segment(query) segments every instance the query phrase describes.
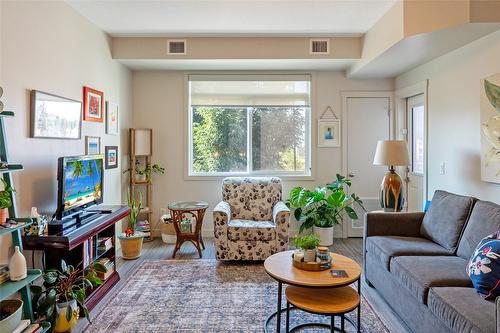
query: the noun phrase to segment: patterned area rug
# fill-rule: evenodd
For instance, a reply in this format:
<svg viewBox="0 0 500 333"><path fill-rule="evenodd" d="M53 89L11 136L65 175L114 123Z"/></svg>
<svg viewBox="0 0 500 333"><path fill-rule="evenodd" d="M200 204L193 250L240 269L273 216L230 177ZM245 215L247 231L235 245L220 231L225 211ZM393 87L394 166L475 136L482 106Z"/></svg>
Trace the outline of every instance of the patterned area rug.
<svg viewBox="0 0 500 333"><path fill-rule="evenodd" d="M91 325L86 328L85 332L216 332L263 332L263 324L268 315L276 310L277 283L266 274L262 263L223 263L212 260L178 260L144 261L121 289L92 321ZM389 332L363 296L361 313L362 323L362 332ZM310 314L297 310L292 312L291 327L305 320L328 323L328 318ZM308 328L300 332L324 332L326 328ZM271 321L268 328L269 332L274 332L275 321ZM346 322L346 332L355 332L354 328ZM355 321L356 312L347 315ZM284 316L282 316L283 328L284 333Z"/></svg>

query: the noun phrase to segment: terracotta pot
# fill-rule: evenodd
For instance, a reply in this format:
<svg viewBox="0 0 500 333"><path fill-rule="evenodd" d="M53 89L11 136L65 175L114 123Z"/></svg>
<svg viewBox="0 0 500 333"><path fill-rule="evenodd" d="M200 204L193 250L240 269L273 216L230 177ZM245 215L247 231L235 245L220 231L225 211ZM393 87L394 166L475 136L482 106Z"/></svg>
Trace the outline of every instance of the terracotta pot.
<svg viewBox="0 0 500 333"><path fill-rule="evenodd" d="M128 260L138 259L141 255L143 241L144 235L143 233L136 232L134 235L127 237L123 234L119 235L118 236L121 246L122 258Z"/></svg>
<svg viewBox="0 0 500 333"><path fill-rule="evenodd" d="M6 208L2 208L4 209L0 209L0 224L5 224L5 223L7 219L8 213L8 209Z"/></svg>

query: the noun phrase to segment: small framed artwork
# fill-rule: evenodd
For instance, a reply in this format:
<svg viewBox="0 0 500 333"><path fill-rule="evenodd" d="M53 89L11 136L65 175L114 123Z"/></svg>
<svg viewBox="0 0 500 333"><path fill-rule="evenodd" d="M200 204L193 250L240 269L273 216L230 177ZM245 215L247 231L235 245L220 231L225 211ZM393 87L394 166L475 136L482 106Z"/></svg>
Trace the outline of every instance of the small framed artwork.
<svg viewBox="0 0 500 333"><path fill-rule="evenodd" d="M118 133L118 105L119 104L108 101L106 103L106 134L113 135L117 135Z"/></svg>
<svg viewBox="0 0 500 333"><path fill-rule="evenodd" d="M106 146L105 149L105 169L110 169L117 168L118 166L118 146Z"/></svg>
<svg viewBox="0 0 500 333"><path fill-rule="evenodd" d="M98 122L103 122L104 102L104 96L103 92L88 87L84 87L84 113L83 118L85 121Z"/></svg>
<svg viewBox="0 0 500 333"><path fill-rule="evenodd" d="M86 144L85 153L87 155L95 155L100 154L101 148L101 137L87 136L85 138L85 146Z"/></svg>
<svg viewBox="0 0 500 333"><path fill-rule="evenodd" d="M340 138L341 138L340 127L340 119L320 119L318 122L318 147L340 147L341 143Z"/></svg>
<svg viewBox="0 0 500 333"><path fill-rule="evenodd" d="M81 102L35 90L32 90L30 95L31 111L30 137L35 138L70 139L80 139L81 135L82 113Z"/></svg>

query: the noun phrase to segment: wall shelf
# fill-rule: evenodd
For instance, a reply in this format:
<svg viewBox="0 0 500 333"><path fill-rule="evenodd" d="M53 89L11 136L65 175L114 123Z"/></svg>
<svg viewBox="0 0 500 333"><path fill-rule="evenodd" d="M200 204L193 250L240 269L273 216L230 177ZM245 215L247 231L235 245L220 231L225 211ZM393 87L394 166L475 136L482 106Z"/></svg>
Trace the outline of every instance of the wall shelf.
<svg viewBox="0 0 500 333"><path fill-rule="evenodd" d="M6 298L20 290L20 289L28 286L32 282L42 276L41 270L34 269L32 270L28 270L27 276L25 279L18 281L7 281L1 284L0 285L0 300L6 299Z"/></svg>

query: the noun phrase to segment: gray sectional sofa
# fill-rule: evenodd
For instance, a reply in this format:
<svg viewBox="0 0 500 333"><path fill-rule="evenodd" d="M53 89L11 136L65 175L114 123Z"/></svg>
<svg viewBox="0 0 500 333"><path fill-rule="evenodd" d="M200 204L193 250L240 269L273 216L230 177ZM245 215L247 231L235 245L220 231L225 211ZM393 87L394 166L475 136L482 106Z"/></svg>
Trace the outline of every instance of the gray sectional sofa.
<svg viewBox="0 0 500 333"><path fill-rule="evenodd" d="M481 201L471 197L461 196L442 191L436 191L428 211L424 213L400 213L370 212L365 215L364 256L364 270L366 282L376 289L413 332L493 332L500 333L500 297L494 302L485 300L477 294L466 272L467 262L482 238L500 229L500 206L491 202Z"/></svg>

